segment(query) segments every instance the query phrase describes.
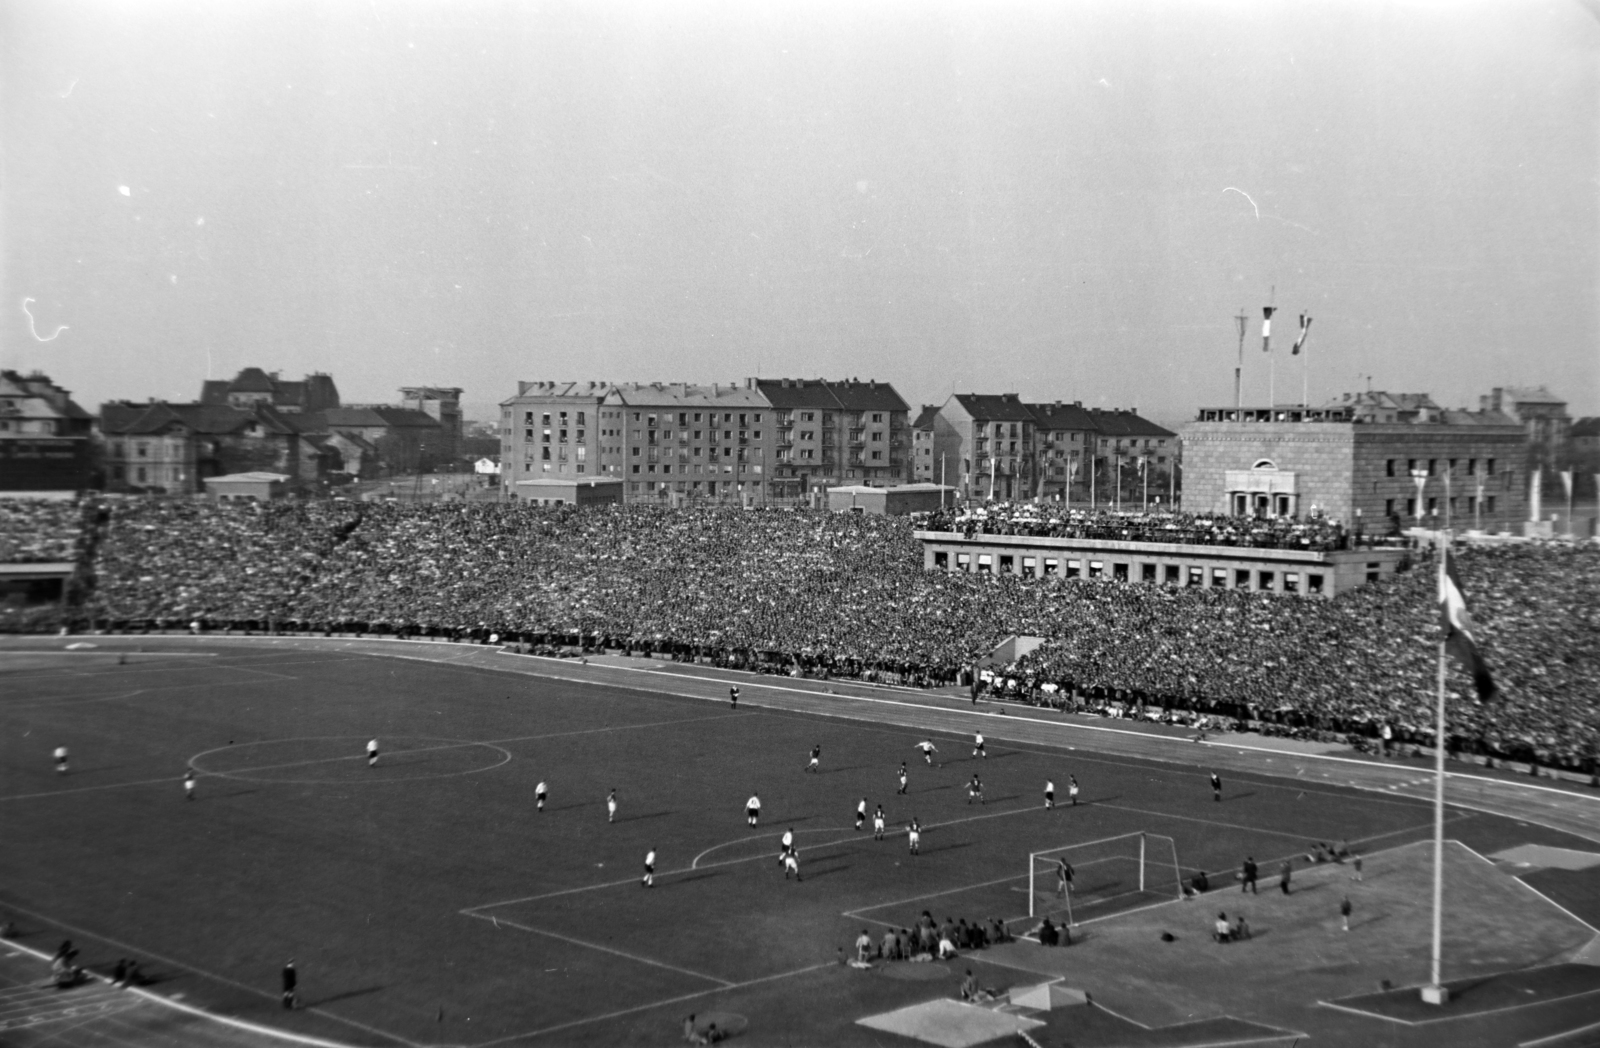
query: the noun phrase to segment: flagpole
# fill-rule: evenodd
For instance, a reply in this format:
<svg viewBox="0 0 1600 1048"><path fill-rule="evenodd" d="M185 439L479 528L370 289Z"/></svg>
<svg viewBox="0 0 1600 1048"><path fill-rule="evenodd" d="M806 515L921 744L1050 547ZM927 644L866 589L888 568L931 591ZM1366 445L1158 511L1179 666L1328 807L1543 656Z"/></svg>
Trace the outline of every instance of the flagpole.
<svg viewBox="0 0 1600 1048"><path fill-rule="evenodd" d="M1442 935L1443 853L1446 727L1445 714L1445 668L1446 640L1442 637L1438 650L1437 680L1436 769L1434 816L1434 852L1431 963L1430 983L1422 991L1423 1001L1443 1005L1449 998L1442 982ZM1444 592L1444 581L1449 542L1447 535L1440 537L1439 556L1440 592Z"/></svg>

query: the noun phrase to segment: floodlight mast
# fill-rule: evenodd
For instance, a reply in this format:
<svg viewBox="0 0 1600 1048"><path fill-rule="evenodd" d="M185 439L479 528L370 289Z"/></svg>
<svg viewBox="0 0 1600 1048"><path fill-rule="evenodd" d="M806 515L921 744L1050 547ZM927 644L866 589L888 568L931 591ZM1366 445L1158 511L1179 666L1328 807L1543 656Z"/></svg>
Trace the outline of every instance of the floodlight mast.
<svg viewBox="0 0 1600 1048"><path fill-rule="evenodd" d="M1236 411L1240 412L1240 420L1242 420L1242 374L1243 346L1249 318L1242 306L1239 314L1234 317L1238 336L1238 358L1235 371Z"/></svg>

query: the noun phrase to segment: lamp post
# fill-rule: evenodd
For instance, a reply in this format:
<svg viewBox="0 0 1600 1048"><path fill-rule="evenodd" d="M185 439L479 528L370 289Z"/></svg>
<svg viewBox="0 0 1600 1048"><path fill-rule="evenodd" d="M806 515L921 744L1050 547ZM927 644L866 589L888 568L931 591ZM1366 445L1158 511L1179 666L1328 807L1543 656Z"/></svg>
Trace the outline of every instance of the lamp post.
<svg viewBox="0 0 1600 1048"><path fill-rule="evenodd" d="M1445 530L1452 530L1452 517L1453 503L1451 482L1453 471L1453 466L1451 461L1446 460L1444 475L1445 495Z"/></svg>
<svg viewBox="0 0 1600 1048"><path fill-rule="evenodd" d="M1481 513L1484 496L1484 488L1483 475L1480 471L1478 464L1474 461L1472 473L1475 484L1474 515L1474 530L1482 531Z"/></svg>
<svg viewBox="0 0 1600 1048"><path fill-rule="evenodd" d="M1121 475L1121 466L1122 456L1121 449L1119 446L1115 451L1114 460L1115 464L1114 483L1114 511L1120 513Z"/></svg>
<svg viewBox="0 0 1600 1048"><path fill-rule="evenodd" d="M1143 482L1143 503L1142 512L1148 513L1149 504L1148 479L1148 473L1149 455L1147 454L1140 458L1139 462L1141 475Z"/></svg>

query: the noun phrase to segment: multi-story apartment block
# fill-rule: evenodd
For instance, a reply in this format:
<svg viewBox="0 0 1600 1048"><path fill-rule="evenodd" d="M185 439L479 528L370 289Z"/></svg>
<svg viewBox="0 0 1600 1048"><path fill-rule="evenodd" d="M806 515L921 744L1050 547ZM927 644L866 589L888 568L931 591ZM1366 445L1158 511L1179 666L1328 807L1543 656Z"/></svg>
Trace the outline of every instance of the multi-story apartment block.
<svg viewBox="0 0 1600 1048"><path fill-rule="evenodd" d="M745 385L771 405L777 421L777 440L771 492L774 497L794 498L842 484L861 484L878 487L901 484L912 478L912 438L908 405L888 383L856 380L749 379Z"/></svg>
<svg viewBox="0 0 1600 1048"><path fill-rule="evenodd" d="M1137 494L1155 494L1158 500L1167 497L1172 485L1172 472L1178 459L1180 443L1177 434L1143 418L1133 409L1088 409L1096 430L1096 453L1090 478L1091 502L1125 505Z"/></svg>
<svg viewBox="0 0 1600 1048"><path fill-rule="evenodd" d="M933 452L934 470L967 499L1014 499L1032 497L1035 487L1035 415L1016 393L989 395L971 393L952 395L939 410L934 421Z"/></svg>
<svg viewBox="0 0 1600 1048"><path fill-rule="evenodd" d="M1087 468L1094 442L1099 433L1094 417L1077 402L1068 404L1057 402L1025 404L1034 417L1036 463L1033 470L1034 488L1031 495L1048 499L1070 499L1080 486L1087 487Z"/></svg>
<svg viewBox="0 0 1600 1048"><path fill-rule="evenodd" d="M938 405L923 405L917 416L910 425L912 436L912 464L911 479L916 483L930 483L939 482L934 459L934 421L939 409Z"/></svg>
<svg viewBox="0 0 1600 1048"><path fill-rule="evenodd" d="M608 382L540 382L518 382L518 394L501 403L501 486L506 498L516 498L516 483L521 480L591 478L596 475L621 475L621 469L608 469L602 457L606 451L619 451L622 441L620 420L602 419L601 404L614 387Z"/></svg>
<svg viewBox="0 0 1600 1048"><path fill-rule="evenodd" d="M605 471L625 481L624 498L630 502L681 499L766 503L772 495L770 471L778 442L773 407L755 388L716 384L708 386L684 383L634 383L615 385L603 400L600 423L609 436L601 458Z"/></svg>

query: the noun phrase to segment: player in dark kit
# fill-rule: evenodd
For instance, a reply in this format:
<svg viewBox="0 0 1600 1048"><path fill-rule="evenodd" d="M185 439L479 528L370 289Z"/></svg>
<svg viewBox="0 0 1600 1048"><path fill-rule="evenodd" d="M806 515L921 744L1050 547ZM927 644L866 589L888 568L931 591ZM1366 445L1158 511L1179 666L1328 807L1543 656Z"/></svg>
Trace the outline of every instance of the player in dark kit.
<svg viewBox="0 0 1600 1048"><path fill-rule="evenodd" d="M1220 777L1216 772L1210 773L1210 782L1214 797L1214 801L1220 802L1221 798L1222 785Z"/></svg>
<svg viewBox="0 0 1600 1048"><path fill-rule="evenodd" d="M540 781L536 787L536 811L542 812L547 798L547 785L544 781Z"/></svg>
<svg viewBox="0 0 1600 1048"><path fill-rule="evenodd" d="M978 775L974 774L968 788L969 790L969 804L976 798L980 804L984 804L983 789L981 781Z"/></svg>
<svg viewBox="0 0 1600 1048"><path fill-rule="evenodd" d="M906 763L902 761L898 774L898 780L899 784L897 794L907 794L907 772Z"/></svg>
<svg viewBox="0 0 1600 1048"><path fill-rule="evenodd" d="M1242 866L1241 875L1241 892L1249 891L1253 894L1258 894L1257 883L1258 869L1253 857L1247 857Z"/></svg>
<svg viewBox="0 0 1600 1048"><path fill-rule="evenodd" d="M736 709L739 696L739 688L736 686L731 686L729 690L730 696L730 701L732 708Z"/></svg>
<svg viewBox="0 0 1600 1048"><path fill-rule="evenodd" d="M877 805L873 819L874 831L874 839L879 840L884 840L885 820L885 815L881 805Z"/></svg>
<svg viewBox="0 0 1600 1048"><path fill-rule="evenodd" d="M285 964L281 974L281 1004L284 1009L293 1009L297 1002L297 972L292 958Z"/></svg>

